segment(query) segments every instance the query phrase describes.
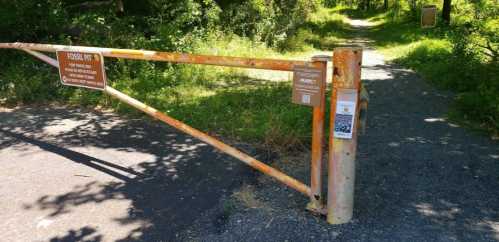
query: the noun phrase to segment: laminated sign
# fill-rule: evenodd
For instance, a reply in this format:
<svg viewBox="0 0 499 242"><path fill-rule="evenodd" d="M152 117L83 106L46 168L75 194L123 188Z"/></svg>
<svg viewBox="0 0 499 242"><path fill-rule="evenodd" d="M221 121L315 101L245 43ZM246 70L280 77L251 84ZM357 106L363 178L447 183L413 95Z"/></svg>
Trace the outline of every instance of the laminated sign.
<svg viewBox="0 0 499 242"><path fill-rule="evenodd" d="M103 90L106 86L106 77L104 69L104 62L102 54L97 52L87 52L65 51L57 51L57 57L59 64L59 71L62 84L66 85L82 87L93 89Z"/></svg>
<svg viewBox="0 0 499 242"><path fill-rule="evenodd" d="M321 101L324 91L324 84L323 71L320 69L302 66L294 68L293 88L292 99L293 103L298 104L310 106L317 107L321 106Z"/></svg>
<svg viewBox="0 0 499 242"><path fill-rule="evenodd" d="M334 123L334 137L336 138L351 139L353 136L353 132L356 113L357 99L357 94L355 90L341 89L338 92L338 99L336 107L336 111Z"/></svg>
<svg viewBox="0 0 499 242"><path fill-rule="evenodd" d="M426 5L428 6L423 6L421 12L421 26L424 28L429 28L434 27L436 26L437 14L437 9L435 5Z"/></svg>

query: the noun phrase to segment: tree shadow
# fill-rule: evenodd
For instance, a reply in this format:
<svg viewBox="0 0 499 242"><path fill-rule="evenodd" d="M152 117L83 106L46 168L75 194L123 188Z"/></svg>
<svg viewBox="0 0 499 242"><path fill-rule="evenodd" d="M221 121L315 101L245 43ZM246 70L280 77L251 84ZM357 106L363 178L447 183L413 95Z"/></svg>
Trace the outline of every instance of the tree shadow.
<svg viewBox="0 0 499 242"><path fill-rule="evenodd" d="M355 35L353 30L348 24L343 22L343 21L339 19L337 20L330 20L323 22L317 23L309 22L305 23L302 29L308 30L305 32L300 32L304 34L305 42L313 46L314 48L322 50L331 50L337 47L342 45L344 39L349 39L354 38ZM298 31L298 35L301 33Z"/></svg>
<svg viewBox="0 0 499 242"><path fill-rule="evenodd" d="M102 241L102 235L94 234L98 231L94 228L90 227L84 227L80 229L76 231L77 230L72 230L68 231L67 235L50 239L50 242L72 242L76 241L85 242L98 242Z"/></svg>
<svg viewBox="0 0 499 242"><path fill-rule="evenodd" d="M138 119L127 120L110 113L101 113L72 108L56 107L47 108L27 107L20 107L10 112L0 112L1 125L0 138L0 149L8 148L17 152L29 151L27 145L38 147L45 152L49 152L118 179L118 181L108 182L91 181L77 186L67 193L56 195L44 195L32 203L23 205L25 209L47 211L49 216L55 218L64 214L70 214L72 210L86 204L96 204L117 200L126 200L132 202L127 217L117 218L113 220L120 226L140 221L144 225L131 232L123 241L142 241L175 240L175 235L190 225L205 212L216 207L223 198L229 196L232 190L238 187L244 182L253 182L255 173L248 167L239 161L217 151L196 139L180 133L161 124L148 122ZM116 163L112 160L106 160L74 151L75 147L98 147L106 149L122 151L133 155L135 151L153 155L154 161L137 161L133 167ZM68 241L73 240L98 241L102 238L96 228L84 227L70 231L64 237L54 237L52 241ZM254 156L257 152L248 146L237 144L239 148Z"/></svg>
<svg viewBox="0 0 499 242"><path fill-rule="evenodd" d="M339 9L335 9L335 13L336 12L343 14L351 18L358 19L367 19L375 17L385 12L386 12L386 10L380 9L376 9L364 10L357 8L343 8Z"/></svg>
<svg viewBox="0 0 499 242"><path fill-rule="evenodd" d="M395 64L382 64L365 67L375 73L374 69L387 71L383 76L370 75L363 81L371 93L367 134L360 139L360 152L358 162L356 194L356 208L355 215L362 224L375 224L369 235L372 240L383 240L389 234L398 240L409 240L426 237L441 241L451 240L466 241L499 241L499 212L496 208L499 203L499 193L496 189L499 185L499 143L490 140L486 137L473 134L450 121L446 115L448 107L453 100L454 94L433 88L415 73ZM390 230L385 229L391 226Z"/></svg>
<svg viewBox="0 0 499 242"><path fill-rule="evenodd" d="M289 190L264 185L256 190L256 199L264 201L271 212L267 212L262 209L243 211L230 215L220 234L205 232L204 225L200 225L197 239L213 241L263 241L271 239L277 241L327 241L331 240L348 241L499 241L499 212L496 208L499 203L499 143L460 128L446 117L448 106L453 100L454 94L435 89L414 72L397 65L367 60L363 78L371 97L369 105L367 133L359 138L357 160L354 219L351 223L333 226L302 211L301 206L307 198L299 196L289 196ZM308 178L309 166L298 157L298 162L279 161L277 165L292 176L302 180ZM325 178L323 188L327 187Z"/></svg>

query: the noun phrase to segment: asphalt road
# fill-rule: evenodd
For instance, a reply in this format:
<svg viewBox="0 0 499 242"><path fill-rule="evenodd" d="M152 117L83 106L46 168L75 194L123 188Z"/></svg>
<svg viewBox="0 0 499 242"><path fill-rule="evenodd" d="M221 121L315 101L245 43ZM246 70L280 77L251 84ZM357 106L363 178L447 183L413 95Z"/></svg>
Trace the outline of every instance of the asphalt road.
<svg viewBox="0 0 499 242"><path fill-rule="evenodd" d="M176 241L178 233L186 228L205 211L215 206L220 200L229 195L245 181L252 180L255 174L242 163L234 160L191 137L179 133L157 122L135 119L125 119L111 113L103 113L71 108L53 107L24 107L0 110L0 241Z"/></svg>

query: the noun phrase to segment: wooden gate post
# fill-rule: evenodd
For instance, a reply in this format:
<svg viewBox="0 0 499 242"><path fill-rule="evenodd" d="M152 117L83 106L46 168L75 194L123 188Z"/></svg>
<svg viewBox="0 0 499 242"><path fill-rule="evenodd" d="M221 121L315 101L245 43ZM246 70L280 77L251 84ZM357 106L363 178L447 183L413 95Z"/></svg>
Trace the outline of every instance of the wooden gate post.
<svg viewBox="0 0 499 242"><path fill-rule="evenodd" d="M340 224L349 222L353 215L354 188L355 178L355 161L357 141L357 125L359 113L359 100L361 84L361 76L362 48L344 47L334 49L333 62L333 85L331 103L330 137L329 142L329 151L328 182L327 221L331 224Z"/></svg>

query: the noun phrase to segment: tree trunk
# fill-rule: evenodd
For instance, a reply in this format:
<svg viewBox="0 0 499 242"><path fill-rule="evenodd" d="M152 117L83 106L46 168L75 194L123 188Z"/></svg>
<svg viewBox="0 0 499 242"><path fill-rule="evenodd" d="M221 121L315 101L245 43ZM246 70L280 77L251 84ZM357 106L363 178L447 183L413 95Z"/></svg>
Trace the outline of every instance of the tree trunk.
<svg viewBox="0 0 499 242"><path fill-rule="evenodd" d="M451 15L451 1L453 0L444 0L443 5L442 13L442 17L445 23L448 24L450 23L451 18L450 13Z"/></svg>
<svg viewBox="0 0 499 242"><path fill-rule="evenodd" d="M384 0L383 8L386 10L388 9L388 0Z"/></svg>
<svg viewBox="0 0 499 242"><path fill-rule="evenodd" d="M124 5L122 0L117 0L117 4L118 12L123 13L124 13Z"/></svg>
<svg viewBox="0 0 499 242"><path fill-rule="evenodd" d="M360 1L359 2L359 8L362 10L369 10L370 6L370 0L362 0Z"/></svg>
<svg viewBox="0 0 499 242"><path fill-rule="evenodd" d="M411 0L410 3L411 14L413 18L417 19L417 0Z"/></svg>

